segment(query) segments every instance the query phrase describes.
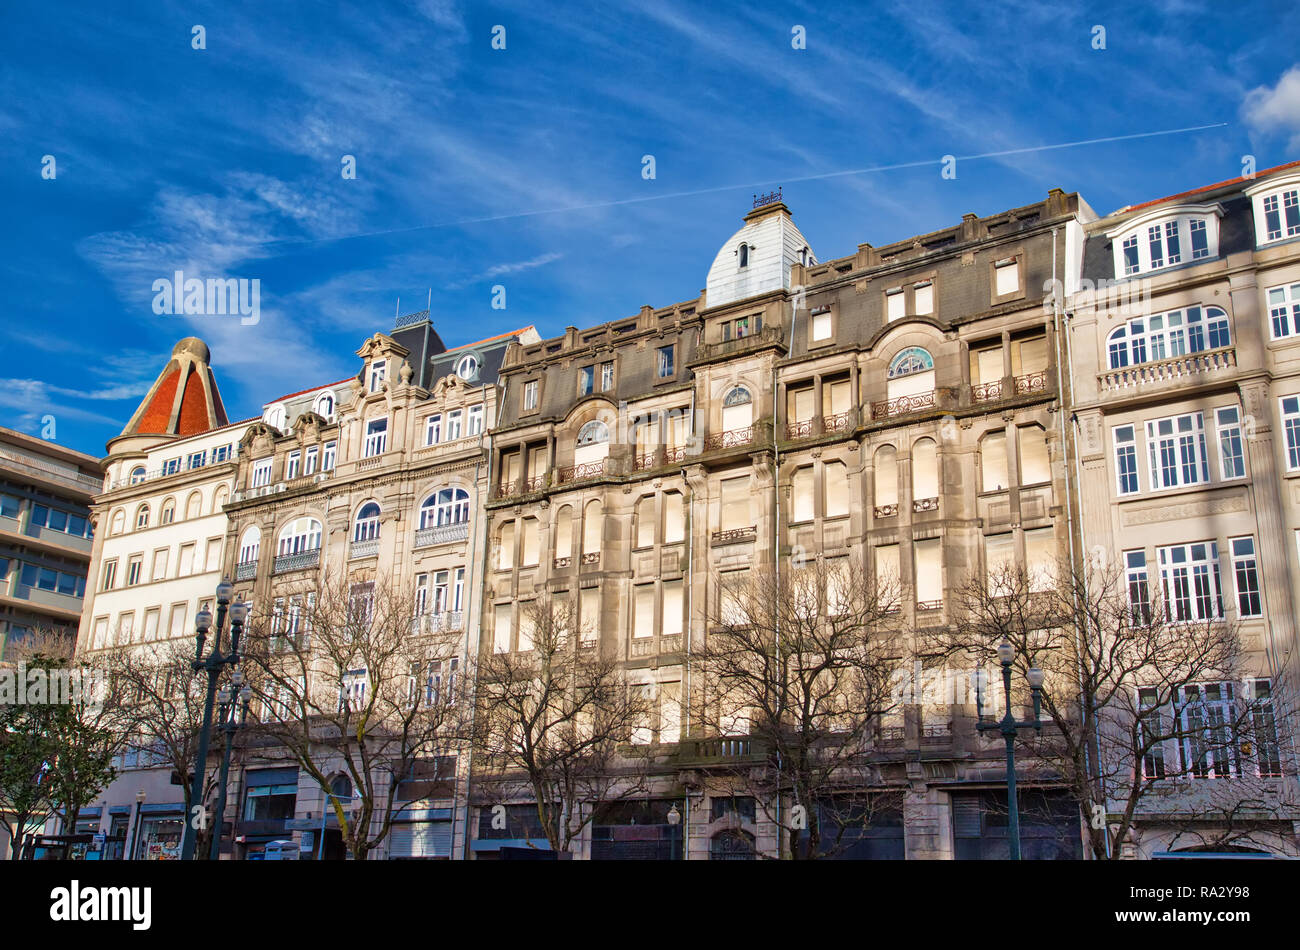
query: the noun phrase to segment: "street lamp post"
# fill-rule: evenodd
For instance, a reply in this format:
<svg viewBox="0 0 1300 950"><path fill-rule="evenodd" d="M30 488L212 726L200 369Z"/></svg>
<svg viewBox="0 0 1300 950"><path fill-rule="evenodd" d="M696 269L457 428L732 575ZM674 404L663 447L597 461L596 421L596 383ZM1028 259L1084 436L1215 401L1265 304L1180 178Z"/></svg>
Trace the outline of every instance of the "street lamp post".
<svg viewBox="0 0 1300 950"><path fill-rule="evenodd" d="M208 747L218 680L223 669L237 662L239 641L249 608L242 602L230 603L234 587L227 577L216 588L217 609L214 641L210 652L205 658L203 651L209 630L213 629L213 616L205 607L196 615L196 653L191 665L195 672L206 671L208 679L205 699L203 724L199 735L190 800L190 811L184 826L181 860L192 860L195 854L199 821L195 809L202 809ZM222 639L227 613L231 621L231 649L227 652L221 652Z"/></svg>
<svg viewBox="0 0 1300 950"><path fill-rule="evenodd" d="M210 860L219 860L219 852L226 805L228 779L234 733L246 723L252 692L251 687L242 683L242 674L238 669L232 673L230 685L223 687L218 694L220 713L218 720L219 727L225 734L224 750L220 776L216 814L216 825L210 848ZM238 719L236 715L236 697L240 703Z"/></svg>
<svg viewBox="0 0 1300 950"><path fill-rule="evenodd" d="M1042 669L1031 667L1025 674L1032 691L1033 720L1017 720L1012 713L1011 688L1011 670L1015 655L1015 648L1005 639L997 646L997 655L1001 665L1006 705L1004 716L999 720L985 721L983 715L984 694L987 686L984 669L975 670L975 687L977 707L977 728L980 732L999 731L1005 740L1008 799L1010 859L1021 860L1014 743L1020 729L1029 728L1041 732L1041 690L1044 677Z"/></svg>

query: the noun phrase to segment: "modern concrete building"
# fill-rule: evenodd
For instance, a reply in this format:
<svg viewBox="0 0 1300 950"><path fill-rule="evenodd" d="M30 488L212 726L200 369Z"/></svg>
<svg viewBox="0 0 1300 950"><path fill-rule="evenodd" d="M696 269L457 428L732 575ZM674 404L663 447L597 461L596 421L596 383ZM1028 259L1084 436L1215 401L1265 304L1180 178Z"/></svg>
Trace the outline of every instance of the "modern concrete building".
<svg viewBox="0 0 1300 950"><path fill-rule="evenodd" d="M1081 275L1084 289L1072 298L1069 325L1074 411L1078 425L1080 542L1087 551L1121 567L1136 611L1159 598L1182 620L1222 619L1238 624L1249 655L1245 682L1196 684L1206 698L1208 718L1231 716L1235 691L1250 687L1263 698L1279 691L1284 670L1294 677L1300 583L1300 314L1300 162L1127 208L1087 224ZM1228 823L1262 822L1256 831L1236 844L1243 849L1296 855L1297 810L1293 776L1282 775L1294 751L1280 747L1272 711L1261 707L1255 746L1200 759L1190 737L1150 756L1146 769L1189 772L1184 790L1144 809L1133 851L1136 857L1200 847L1221 839ZM1237 798L1258 799L1247 808Z"/></svg>
<svg viewBox="0 0 1300 950"><path fill-rule="evenodd" d="M82 607L93 537L89 507L90 498L103 486L103 476L98 459L7 428L0 427L0 661L4 661L6 646L30 632L40 630L75 634Z"/></svg>

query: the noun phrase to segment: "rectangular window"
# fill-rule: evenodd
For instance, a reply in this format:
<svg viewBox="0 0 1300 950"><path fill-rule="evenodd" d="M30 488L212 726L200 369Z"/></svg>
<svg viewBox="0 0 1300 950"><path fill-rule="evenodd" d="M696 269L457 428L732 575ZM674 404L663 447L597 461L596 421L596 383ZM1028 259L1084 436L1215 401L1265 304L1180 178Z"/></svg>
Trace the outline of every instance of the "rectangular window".
<svg viewBox="0 0 1300 950"><path fill-rule="evenodd" d="M1167 263L1172 266L1181 262L1181 254L1179 240L1178 221L1165 222L1165 243L1167 255Z"/></svg>
<svg viewBox="0 0 1300 950"><path fill-rule="evenodd" d="M160 614L160 608L153 608L146 611L143 637L145 641L152 641L157 639L159 626Z"/></svg>
<svg viewBox="0 0 1300 950"><path fill-rule="evenodd" d="M995 263L995 295L1000 297L1009 294L1016 293L1019 289L1019 273L1018 262L1014 259L1007 259Z"/></svg>
<svg viewBox="0 0 1300 950"><path fill-rule="evenodd" d="M227 461L231 458L231 445L225 445L213 448L213 465Z"/></svg>
<svg viewBox="0 0 1300 950"><path fill-rule="evenodd" d="M1143 626L1150 622L1150 593L1148 579L1146 554L1144 550L1124 551L1125 580L1130 620L1134 625Z"/></svg>
<svg viewBox="0 0 1300 950"><path fill-rule="evenodd" d="M123 644L131 642L133 634L134 616L133 612L120 614L118 624L118 643Z"/></svg>
<svg viewBox="0 0 1300 950"><path fill-rule="evenodd" d="M830 339L832 335L832 319L831 310L827 309L819 313L814 312L811 317L811 339L814 343Z"/></svg>
<svg viewBox="0 0 1300 950"><path fill-rule="evenodd" d="M1138 465L1135 436L1135 427L1131 425L1114 427L1113 434L1117 480L1117 492L1121 495L1133 494L1139 491Z"/></svg>
<svg viewBox="0 0 1300 950"><path fill-rule="evenodd" d="M684 540L684 504L682 495L677 492L669 492L664 495L664 540L666 544L678 543Z"/></svg>
<svg viewBox="0 0 1300 950"><path fill-rule="evenodd" d="M117 560L113 559L105 562L103 572L101 590L108 591L114 588L116 578Z"/></svg>
<svg viewBox="0 0 1300 950"><path fill-rule="evenodd" d="M677 635L683 633L684 582L678 579L663 582L663 615L661 627L662 636Z"/></svg>
<svg viewBox="0 0 1300 950"><path fill-rule="evenodd" d="M252 476L252 487L256 488L265 486L270 484L273 458L258 459L253 463Z"/></svg>
<svg viewBox="0 0 1300 950"><path fill-rule="evenodd" d="M447 418L447 425L446 438L449 442L462 438L462 411L458 409L450 412Z"/></svg>
<svg viewBox="0 0 1300 950"><path fill-rule="evenodd" d="M286 458L285 475L285 480L292 480L297 478L299 474L301 455L299 451L295 451L288 454Z"/></svg>
<svg viewBox="0 0 1300 950"><path fill-rule="evenodd" d="M1191 413L1164 419L1148 421L1145 425L1150 466L1151 487L1153 491L1205 482L1209 481L1202 413Z"/></svg>
<svg viewBox="0 0 1300 950"><path fill-rule="evenodd" d="M637 638L651 637L654 632L654 583L634 585L634 607L633 636Z"/></svg>
<svg viewBox="0 0 1300 950"><path fill-rule="evenodd" d="M1122 250L1125 276L1136 274L1139 270L1138 239L1136 233L1130 235L1123 241Z"/></svg>
<svg viewBox="0 0 1300 950"><path fill-rule="evenodd" d="M579 394L584 396L591 394L594 390L594 381L595 365L589 365L581 368L579 372Z"/></svg>
<svg viewBox="0 0 1300 950"><path fill-rule="evenodd" d="M1250 684L1254 695L1250 710L1250 726L1258 772L1261 777L1278 777L1283 775L1280 760L1280 752L1270 679L1259 679Z"/></svg>
<svg viewBox="0 0 1300 950"><path fill-rule="evenodd" d="M1282 418L1286 444L1287 456L1287 470L1292 471L1300 469L1300 396L1291 396L1280 399Z"/></svg>
<svg viewBox="0 0 1300 950"><path fill-rule="evenodd" d="M483 433L484 408L481 404L469 408L467 415L467 436L473 436Z"/></svg>
<svg viewBox="0 0 1300 950"><path fill-rule="evenodd" d="M524 383L523 394L523 411L527 412L537 409L538 405L538 389L539 385L537 380L531 380Z"/></svg>
<svg viewBox="0 0 1300 950"><path fill-rule="evenodd" d="M1266 196L1263 202L1265 222L1266 240L1270 241L1279 240L1284 236L1289 237L1300 235L1300 189Z"/></svg>
<svg viewBox="0 0 1300 950"><path fill-rule="evenodd" d="M307 449L305 453L305 460L303 472L304 476L308 476L312 475L316 472L319 456L319 447L314 446Z"/></svg>
<svg viewBox="0 0 1300 950"><path fill-rule="evenodd" d="M1222 618L1223 614L1217 544L1213 541L1157 548L1164 604L1168 617L1175 622L1203 621Z"/></svg>
<svg viewBox="0 0 1300 950"><path fill-rule="evenodd" d="M1158 780L1166 777L1166 768L1163 736L1168 733L1168 723L1158 701L1158 690L1154 688L1143 688L1138 690L1138 713L1140 721L1140 729L1139 740L1142 753L1142 777L1147 780Z"/></svg>
<svg viewBox="0 0 1300 950"><path fill-rule="evenodd" d="M733 530L753 526L750 508L750 478L746 476L723 480L720 484L721 514L721 530Z"/></svg>
<svg viewBox="0 0 1300 950"><path fill-rule="evenodd" d="M1269 288L1266 292L1270 314L1272 335L1274 339L1300 334L1300 282L1292 285Z"/></svg>
<svg viewBox="0 0 1300 950"><path fill-rule="evenodd" d="M906 303L903 288L899 287L886 290L886 321L890 322L900 319L906 315Z"/></svg>
<svg viewBox="0 0 1300 950"><path fill-rule="evenodd" d="M206 450L197 452L190 453L187 458L186 468L191 470L201 468L206 465L207 455Z"/></svg>
<svg viewBox="0 0 1300 950"><path fill-rule="evenodd" d="M1016 566L1014 534L1010 533L984 536L987 590L996 597L1010 593L1011 580L1010 573Z"/></svg>
<svg viewBox="0 0 1300 950"><path fill-rule="evenodd" d="M1026 570L1028 577L1029 587L1032 592L1050 591L1055 587L1057 575L1058 551L1054 535L1054 530L1050 527L1025 530L1024 534Z"/></svg>
<svg viewBox="0 0 1300 950"><path fill-rule="evenodd" d="M163 474L168 475L178 473L181 469L181 457L167 460L163 463Z"/></svg>
<svg viewBox="0 0 1300 950"><path fill-rule="evenodd" d="M902 582L899 544L877 545L874 550L875 560L875 574L878 596L882 603L891 601L893 592L898 591Z"/></svg>
<svg viewBox="0 0 1300 950"><path fill-rule="evenodd" d="M579 594L579 621L581 634L579 640L583 643L594 643L598 638L600 630L600 593L598 588L587 588L581 590Z"/></svg>
<svg viewBox="0 0 1300 950"><path fill-rule="evenodd" d="M195 543L190 543L181 545L180 554L180 560L178 570L178 577L184 577L189 576L194 573L194 565Z"/></svg>
<svg viewBox="0 0 1300 950"><path fill-rule="evenodd" d="M372 419L367 423L363 457L373 457L383 454L386 450L388 422L387 418Z"/></svg>
<svg viewBox="0 0 1300 950"><path fill-rule="evenodd" d="M1244 457L1239 409L1235 406L1215 409L1215 415L1218 438L1221 469L1222 479L1231 479L1244 477Z"/></svg>
<svg viewBox="0 0 1300 950"><path fill-rule="evenodd" d="M380 391L385 379L386 371L386 361L379 360L372 363L369 381L369 391L373 393Z"/></svg>
<svg viewBox="0 0 1300 950"><path fill-rule="evenodd" d="M425 437L425 446L433 445L441 441L442 421L442 414L433 414L427 418L426 422Z"/></svg>
<svg viewBox="0 0 1300 950"><path fill-rule="evenodd" d="M169 549L165 548L154 551L151 580L156 581L165 579L166 577Z"/></svg>
<svg viewBox="0 0 1300 950"><path fill-rule="evenodd" d="M1240 771L1237 746L1233 735L1235 718L1233 684L1229 682L1192 685L1180 689L1181 723L1183 735L1181 743L1182 766L1197 778L1217 778L1230 777Z"/></svg>
<svg viewBox="0 0 1300 950"><path fill-rule="evenodd" d="M1262 615L1259 574L1253 537L1230 539L1232 566L1238 605L1238 613L1240 617L1257 617Z"/></svg>
<svg viewBox="0 0 1300 950"><path fill-rule="evenodd" d="M941 539L936 538L914 542L915 566L915 594L918 608L934 608L941 604L943 599L942 580L942 562Z"/></svg>
<svg viewBox="0 0 1300 950"><path fill-rule="evenodd" d="M322 457L322 462L321 467L322 471L329 471L333 470L335 466L336 450L336 442L331 441L325 444Z"/></svg>
<svg viewBox="0 0 1300 950"><path fill-rule="evenodd" d="M918 283L914 287L914 305L913 310L916 315L930 315L933 311L933 284L929 281Z"/></svg>
<svg viewBox="0 0 1300 950"><path fill-rule="evenodd" d="M673 377L674 373L674 347L670 345L657 349L657 375L660 379Z"/></svg>
<svg viewBox="0 0 1300 950"><path fill-rule="evenodd" d="M142 561L141 557L137 556L131 558L128 563L127 586L134 586L141 583Z"/></svg>

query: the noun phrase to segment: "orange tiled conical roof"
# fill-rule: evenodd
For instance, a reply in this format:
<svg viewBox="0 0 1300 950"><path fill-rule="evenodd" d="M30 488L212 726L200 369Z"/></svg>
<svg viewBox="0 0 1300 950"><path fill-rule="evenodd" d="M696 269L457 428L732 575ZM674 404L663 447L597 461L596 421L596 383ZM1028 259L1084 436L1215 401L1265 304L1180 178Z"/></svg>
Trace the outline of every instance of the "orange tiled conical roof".
<svg viewBox="0 0 1300 950"><path fill-rule="evenodd" d="M178 342L173 349L171 357L122 433L121 437L138 435L189 436L226 425L228 421L216 382L209 365L210 351L203 341L195 337L188 337Z"/></svg>

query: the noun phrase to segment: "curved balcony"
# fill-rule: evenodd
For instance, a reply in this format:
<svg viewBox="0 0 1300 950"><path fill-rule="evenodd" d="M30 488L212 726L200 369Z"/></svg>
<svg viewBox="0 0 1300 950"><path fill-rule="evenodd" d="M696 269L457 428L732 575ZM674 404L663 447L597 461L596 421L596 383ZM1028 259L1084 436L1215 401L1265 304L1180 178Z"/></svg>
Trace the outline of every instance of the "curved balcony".
<svg viewBox="0 0 1300 950"><path fill-rule="evenodd" d="M1215 350L1202 351L1167 359L1110 370L1098 376L1099 387L1102 392L1162 383L1173 380L1183 380L1204 373L1236 368L1237 364L1235 348L1227 347Z"/></svg>
<svg viewBox="0 0 1300 950"><path fill-rule="evenodd" d="M468 538L469 526L469 521L463 521L416 530L414 548L419 548L462 541Z"/></svg>
<svg viewBox="0 0 1300 950"><path fill-rule="evenodd" d="M608 459L602 459L598 461L582 464L559 469L557 473L557 482L562 484L600 477L606 474Z"/></svg>
<svg viewBox="0 0 1300 950"><path fill-rule="evenodd" d="M935 408L937 404L937 392L932 390L928 392L900 396L893 399L875 402L871 406L871 419L876 420L889 418Z"/></svg>
<svg viewBox="0 0 1300 950"><path fill-rule="evenodd" d="M277 556L273 563L273 573L278 574L318 567L320 562L321 548L312 549L290 554Z"/></svg>
<svg viewBox="0 0 1300 950"><path fill-rule="evenodd" d="M751 425L745 428L729 430L711 434L704 439L704 451L711 451L743 446L753 444L755 437L755 427Z"/></svg>

